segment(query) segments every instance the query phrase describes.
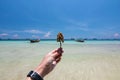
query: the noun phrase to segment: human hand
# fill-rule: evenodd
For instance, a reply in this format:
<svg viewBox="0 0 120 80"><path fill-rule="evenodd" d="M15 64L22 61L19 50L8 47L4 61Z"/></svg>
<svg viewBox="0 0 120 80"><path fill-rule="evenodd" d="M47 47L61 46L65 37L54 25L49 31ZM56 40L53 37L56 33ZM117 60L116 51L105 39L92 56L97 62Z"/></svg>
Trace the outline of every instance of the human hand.
<svg viewBox="0 0 120 80"><path fill-rule="evenodd" d="M63 52L62 48L58 48L58 49L52 51L45 56L40 64L34 71L38 73L42 78L47 75L47 74L53 70L56 65L61 59L62 54Z"/></svg>

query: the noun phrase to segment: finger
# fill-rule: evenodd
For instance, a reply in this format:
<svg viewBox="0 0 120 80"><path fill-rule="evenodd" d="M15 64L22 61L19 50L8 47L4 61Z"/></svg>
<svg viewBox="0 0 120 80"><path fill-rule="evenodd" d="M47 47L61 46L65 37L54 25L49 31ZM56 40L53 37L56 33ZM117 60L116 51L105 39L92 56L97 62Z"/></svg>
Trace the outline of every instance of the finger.
<svg viewBox="0 0 120 80"><path fill-rule="evenodd" d="M49 53L54 53L60 51L60 53L63 53L63 49L62 48L58 48L53 50Z"/></svg>
<svg viewBox="0 0 120 80"><path fill-rule="evenodd" d="M55 54L53 53L57 52L58 49L56 49L52 50L49 54Z"/></svg>
<svg viewBox="0 0 120 80"><path fill-rule="evenodd" d="M61 54L64 52L62 48L58 48L50 52L53 53L57 52Z"/></svg>
<svg viewBox="0 0 120 80"><path fill-rule="evenodd" d="M62 57L56 59L57 64L59 61L60 63L61 58Z"/></svg>
<svg viewBox="0 0 120 80"><path fill-rule="evenodd" d="M57 52L58 49L53 49L55 50L51 51L53 53Z"/></svg>
<svg viewBox="0 0 120 80"><path fill-rule="evenodd" d="M51 53L52 57L56 59L62 56L63 51L62 48L57 48L59 49L56 49L52 51L51 51L50 55Z"/></svg>
<svg viewBox="0 0 120 80"><path fill-rule="evenodd" d="M52 53L52 57L55 59L56 59L62 56L62 54L60 54L57 52L53 54Z"/></svg>
<svg viewBox="0 0 120 80"><path fill-rule="evenodd" d="M63 49L62 48L58 48L57 52L60 54L64 53L63 52Z"/></svg>

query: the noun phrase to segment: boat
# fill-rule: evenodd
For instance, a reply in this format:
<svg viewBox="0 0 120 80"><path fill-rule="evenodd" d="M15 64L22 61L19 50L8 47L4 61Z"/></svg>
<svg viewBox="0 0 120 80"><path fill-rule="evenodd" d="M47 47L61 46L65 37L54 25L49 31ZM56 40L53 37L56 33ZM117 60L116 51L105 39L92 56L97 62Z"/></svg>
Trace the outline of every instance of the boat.
<svg viewBox="0 0 120 80"><path fill-rule="evenodd" d="M84 42L84 40L82 39L78 39L74 41L78 42Z"/></svg>
<svg viewBox="0 0 120 80"><path fill-rule="evenodd" d="M38 40L30 40L30 43L34 43L39 42L41 41L37 39Z"/></svg>

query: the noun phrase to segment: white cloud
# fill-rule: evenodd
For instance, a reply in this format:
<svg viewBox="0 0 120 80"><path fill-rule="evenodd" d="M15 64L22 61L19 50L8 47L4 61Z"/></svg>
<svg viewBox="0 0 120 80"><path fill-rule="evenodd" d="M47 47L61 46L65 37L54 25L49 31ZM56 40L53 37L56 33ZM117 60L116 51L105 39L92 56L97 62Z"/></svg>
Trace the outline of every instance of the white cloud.
<svg viewBox="0 0 120 80"><path fill-rule="evenodd" d="M33 38L40 39L40 36L36 35L32 35Z"/></svg>
<svg viewBox="0 0 120 80"><path fill-rule="evenodd" d="M114 36L116 38L120 37L120 34L119 33L115 33Z"/></svg>
<svg viewBox="0 0 120 80"><path fill-rule="evenodd" d="M1 37L8 36L8 34L7 33L4 33L0 34Z"/></svg>
<svg viewBox="0 0 120 80"><path fill-rule="evenodd" d="M45 32L38 30L33 30L35 29L31 30L24 30L24 32L36 34L43 34Z"/></svg>
<svg viewBox="0 0 120 80"><path fill-rule="evenodd" d="M44 36L45 38L49 38L51 34L51 32L47 32Z"/></svg>
<svg viewBox="0 0 120 80"><path fill-rule="evenodd" d="M20 35L17 34L14 34L13 37L16 38Z"/></svg>

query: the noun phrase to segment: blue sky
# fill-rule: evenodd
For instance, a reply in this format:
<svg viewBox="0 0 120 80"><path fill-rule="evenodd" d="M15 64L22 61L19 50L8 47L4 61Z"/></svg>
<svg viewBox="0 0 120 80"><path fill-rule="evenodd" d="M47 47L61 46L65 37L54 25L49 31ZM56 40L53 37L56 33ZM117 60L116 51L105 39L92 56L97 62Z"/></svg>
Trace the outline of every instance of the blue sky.
<svg viewBox="0 0 120 80"><path fill-rule="evenodd" d="M65 38L110 38L120 38L120 0L0 0L0 38L56 38L56 36L58 32L62 32L64 34Z"/></svg>

